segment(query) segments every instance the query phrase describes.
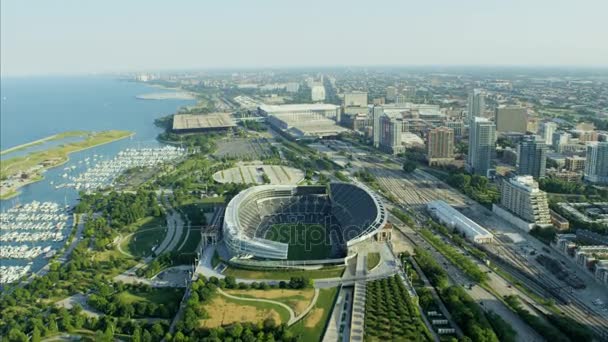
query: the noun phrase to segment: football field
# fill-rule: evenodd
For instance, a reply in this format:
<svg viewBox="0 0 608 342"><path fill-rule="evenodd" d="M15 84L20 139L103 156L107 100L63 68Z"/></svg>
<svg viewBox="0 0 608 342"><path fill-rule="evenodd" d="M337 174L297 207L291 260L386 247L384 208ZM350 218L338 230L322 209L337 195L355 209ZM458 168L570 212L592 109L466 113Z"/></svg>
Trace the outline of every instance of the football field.
<svg viewBox="0 0 608 342"><path fill-rule="evenodd" d="M329 236L325 227L317 224L307 224L295 223L293 224L276 224L271 226L265 237L267 239L284 243L288 243L288 260L316 260L329 258L331 252L331 248Z"/></svg>

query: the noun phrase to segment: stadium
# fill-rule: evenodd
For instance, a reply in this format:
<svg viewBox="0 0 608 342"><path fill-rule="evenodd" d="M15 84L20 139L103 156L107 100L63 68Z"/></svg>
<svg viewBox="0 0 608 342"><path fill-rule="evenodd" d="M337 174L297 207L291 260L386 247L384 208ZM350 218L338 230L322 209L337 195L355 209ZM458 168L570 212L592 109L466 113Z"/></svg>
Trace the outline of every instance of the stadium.
<svg viewBox="0 0 608 342"><path fill-rule="evenodd" d="M230 201L226 209L223 227L223 238L225 246L234 257L242 259L265 260L323 260L344 258L347 254L348 248L371 237L386 224L387 216L386 211L380 199L363 185L347 183L331 183L325 186L267 185L251 187L241 192Z"/></svg>

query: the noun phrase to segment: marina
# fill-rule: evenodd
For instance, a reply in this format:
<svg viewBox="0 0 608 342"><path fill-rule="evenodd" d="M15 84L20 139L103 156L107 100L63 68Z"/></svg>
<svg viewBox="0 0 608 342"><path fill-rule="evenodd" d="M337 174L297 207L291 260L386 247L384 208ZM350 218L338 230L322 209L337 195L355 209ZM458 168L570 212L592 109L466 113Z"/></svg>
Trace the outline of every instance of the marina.
<svg viewBox="0 0 608 342"><path fill-rule="evenodd" d="M3 266L0 270L0 283L9 283L19 279L30 272L34 264L41 264L48 258L54 255L65 239L69 218L66 206L51 201L43 202L34 201L20 206L19 204L0 213L0 262ZM28 262L26 266L22 264Z"/></svg>
<svg viewBox="0 0 608 342"><path fill-rule="evenodd" d="M31 263L27 264L29 265L23 266L0 266L0 284L4 284L11 283L15 282L28 274L31 269Z"/></svg>
<svg viewBox="0 0 608 342"><path fill-rule="evenodd" d="M185 156L187 152L185 148L170 146L164 146L155 148L128 148L119 152L112 160L102 160L84 172L74 176L70 176L71 167L64 169L65 173L61 176L69 181L55 186L57 189L65 187L73 188L79 190L89 191L108 186L123 172L129 169L140 167L153 167L169 161ZM78 163L90 164L90 158L86 158Z"/></svg>
<svg viewBox="0 0 608 342"><path fill-rule="evenodd" d="M18 146L66 131L79 130L97 131L122 129L134 132L136 136L72 153L66 164L46 170L43 180L23 186L16 197L0 201L0 246L11 246L2 252L14 257L0 257L0 283L11 283L38 271L48 263L47 258L63 246L73 224L69 209L78 203L79 191L87 188L91 190L101 185L106 186L123 170L140 165L156 165L157 161L147 164L141 160L137 162L124 159L118 160L118 155L142 155L141 159L153 157L156 153L161 160L171 161L169 154L157 149L166 145L157 142L156 137L163 130L152 124L155 119L173 112L180 107L195 103L189 100L142 101L134 97L139 94L149 92L150 87L141 84L100 77L76 77L72 78L33 78L23 82L7 81L2 83L2 92L6 99L2 103L3 122L1 126L0 143L3 147ZM27 115L34 124L27 130L22 129L21 118ZM56 97L63 97L73 105L66 108ZM48 148L49 144L32 146L27 151ZM107 171L107 178L94 174L102 170ZM149 150L147 155L136 153L130 150ZM73 178L83 176L79 187ZM14 249L23 245L27 246L28 250ZM38 252L50 247L49 252ZM44 207L42 203L55 203ZM89 113L84 119L82 113ZM14 153L24 153L25 149ZM5 154L2 159L11 155ZM120 127L115 124L120 121Z"/></svg>

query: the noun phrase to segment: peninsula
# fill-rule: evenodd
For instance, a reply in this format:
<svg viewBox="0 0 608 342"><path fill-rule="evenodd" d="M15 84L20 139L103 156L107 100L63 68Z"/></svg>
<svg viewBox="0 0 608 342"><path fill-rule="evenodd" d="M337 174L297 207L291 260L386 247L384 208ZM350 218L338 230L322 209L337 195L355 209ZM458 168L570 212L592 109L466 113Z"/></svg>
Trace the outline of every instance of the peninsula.
<svg viewBox="0 0 608 342"><path fill-rule="evenodd" d="M77 137L83 139L79 141L71 141L39 151L33 151L24 155L0 160L0 199L7 199L17 195L20 188L26 185L43 179L43 173L49 169L61 165L69 160L69 154L122 139L133 135L133 132L121 130L110 130L108 131L95 132L83 131L68 131L31 142L1 151L0 155L21 151L30 147L54 141L60 141L63 139Z"/></svg>

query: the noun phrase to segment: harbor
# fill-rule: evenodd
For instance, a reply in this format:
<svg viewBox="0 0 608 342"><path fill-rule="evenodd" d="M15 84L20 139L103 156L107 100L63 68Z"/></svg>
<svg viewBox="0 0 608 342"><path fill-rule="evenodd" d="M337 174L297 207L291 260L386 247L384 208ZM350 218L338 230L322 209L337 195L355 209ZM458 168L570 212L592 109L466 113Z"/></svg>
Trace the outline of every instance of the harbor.
<svg viewBox="0 0 608 342"><path fill-rule="evenodd" d="M153 167L179 158L185 156L187 152L185 148L170 146L162 146L164 147L135 149L136 148L128 148L118 153L113 159L100 161L83 173L72 176L68 173L74 169L66 168L66 172L61 176L69 182L59 184L55 186L57 189L65 187L73 188L77 190L91 191L108 186L122 173L128 169L137 168ZM91 159L85 159L85 164L89 163Z"/></svg>
<svg viewBox="0 0 608 342"><path fill-rule="evenodd" d="M14 206L0 213L0 262L3 266L0 270L0 283L12 282L28 275L34 265L38 266L44 263L46 259L51 258L62 245L69 230L70 217L67 206L48 201L44 202L33 201L26 204Z"/></svg>
<svg viewBox="0 0 608 342"><path fill-rule="evenodd" d="M140 84L101 78L61 79L61 88L69 99L78 99L76 106L67 108L57 103L53 96L43 97L50 92L46 80L34 80L25 84L3 84L3 95L7 96L7 101L2 102L3 121L1 139L2 146L20 146L63 131L78 130L102 131L118 128L134 132L136 136L72 153L65 164L46 170L43 180L23 186L16 197L0 201L0 252L0 284L12 283L39 271L48 263L49 258L64 245L74 222L69 209L78 203L79 191L91 191L97 188L110 185L121 172L130 168L152 166L171 161L185 153L184 149L164 145L156 140L157 135L163 130L153 125L155 119L195 102L180 100L146 101L137 100L135 96L149 91L150 87ZM34 128L25 132L17 126L22 116L28 114L37 124ZM82 116L83 112L91 113L84 121ZM39 149L44 145L34 145L31 149ZM37 102L28 101L32 97L37 97ZM120 121L120 127L115 126Z"/></svg>

